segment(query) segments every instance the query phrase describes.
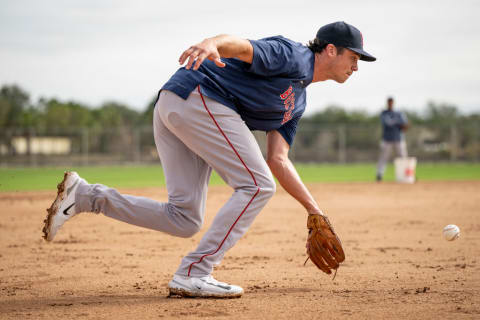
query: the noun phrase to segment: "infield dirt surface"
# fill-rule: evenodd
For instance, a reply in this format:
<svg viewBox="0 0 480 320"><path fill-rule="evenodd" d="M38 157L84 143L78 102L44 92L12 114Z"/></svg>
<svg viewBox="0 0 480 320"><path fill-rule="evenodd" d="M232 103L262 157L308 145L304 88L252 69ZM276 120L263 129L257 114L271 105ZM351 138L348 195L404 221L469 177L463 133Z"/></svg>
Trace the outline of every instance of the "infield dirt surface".
<svg viewBox="0 0 480 320"><path fill-rule="evenodd" d="M479 319L480 312L480 181L469 182L419 182L413 185L391 183L309 184L311 191L329 217L344 245L347 260L341 266L335 279L322 273L309 261L305 266L306 214L302 207L279 187L277 193L259 215L248 232L226 256L213 274L216 279L242 286L246 292L241 298L224 300L167 298L167 286L183 255L195 248L219 207L230 197L231 189L223 186L211 187L208 196L206 222L200 233L188 240L133 226L93 213L81 214L66 223L51 244L41 238L46 210L56 196L55 186L48 192L0 193L0 319L193 319L197 318L242 319ZM167 198L165 189L151 188L119 191L163 201ZM461 230L461 238L449 243L442 238L442 228L448 224L457 224Z"/></svg>

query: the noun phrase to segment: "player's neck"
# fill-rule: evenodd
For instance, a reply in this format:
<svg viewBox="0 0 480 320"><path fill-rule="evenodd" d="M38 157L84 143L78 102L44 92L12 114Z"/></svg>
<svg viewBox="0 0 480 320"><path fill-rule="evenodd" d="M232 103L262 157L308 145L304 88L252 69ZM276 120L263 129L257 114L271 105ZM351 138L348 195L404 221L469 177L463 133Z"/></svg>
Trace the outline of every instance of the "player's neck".
<svg viewBox="0 0 480 320"><path fill-rule="evenodd" d="M326 60L320 53L315 53L314 72L312 83L315 82L325 81L330 79L330 78L327 71L328 70Z"/></svg>

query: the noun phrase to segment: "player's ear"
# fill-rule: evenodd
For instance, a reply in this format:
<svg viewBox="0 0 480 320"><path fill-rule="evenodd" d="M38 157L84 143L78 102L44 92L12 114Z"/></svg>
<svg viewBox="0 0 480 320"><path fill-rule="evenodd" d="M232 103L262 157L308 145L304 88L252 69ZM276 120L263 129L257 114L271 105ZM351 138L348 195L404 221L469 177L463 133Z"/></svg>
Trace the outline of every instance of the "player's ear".
<svg viewBox="0 0 480 320"><path fill-rule="evenodd" d="M336 47L332 44L328 44L325 48L327 55L327 56L331 57L335 57L337 55L337 51Z"/></svg>

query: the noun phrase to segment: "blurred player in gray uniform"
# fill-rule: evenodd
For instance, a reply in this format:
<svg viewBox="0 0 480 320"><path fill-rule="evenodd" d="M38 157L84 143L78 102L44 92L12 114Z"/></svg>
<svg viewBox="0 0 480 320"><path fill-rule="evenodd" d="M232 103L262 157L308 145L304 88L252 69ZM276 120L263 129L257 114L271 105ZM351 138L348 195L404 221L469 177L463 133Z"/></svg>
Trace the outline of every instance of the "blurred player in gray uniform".
<svg viewBox="0 0 480 320"><path fill-rule="evenodd" d="M406 115L401 112L393 110L394 102L393 96L387 99L387 110L382 111L380 118L382 126L382 138L380 144L380 153L377 168L376 181L382 181L386 166L392 151L394 148L398 157L407 157L407 147L404 135L404 131L408 128L408 121Z"/></svg>
<svg viewBox="0 0 480 320"><path fill-rule="evenodd" d="M166 179L168 202L159 202L146 198L120 194L116 190L100 184L89 184L75 173L68 171L59 185L57 198L49 209L44 229L44 238L50 242L64 222L80 212L94 212L135 225L160 231L178 237L190 237L199 231L204 221L206 196L211 171L215 170L233 190L232 196L219 211L197 247L184 257L168 286L171 294L186 296L217 297L240 297L244 291L241 287L217 281L212 275L214 265L219 264L227 250L233 246L248 229L257 215L276 191L274 175L285 190L303 205L309 215L323 214L315 200L301 180L288 156L299 120L306 108L306 87L314 82L329 80L344 83L358 68L357 60L374 61L374 57L363 50L363 37L358 29L342 21L322 26L308 46L277 36L256 40L248 40L228 35L221 35L207 39L185 50L179 58L180 65L186 62L186 67L180 68L160 90L153 117L155 141ZM267 133L267 159L265 160L251 130L261 130Z"/></svg>

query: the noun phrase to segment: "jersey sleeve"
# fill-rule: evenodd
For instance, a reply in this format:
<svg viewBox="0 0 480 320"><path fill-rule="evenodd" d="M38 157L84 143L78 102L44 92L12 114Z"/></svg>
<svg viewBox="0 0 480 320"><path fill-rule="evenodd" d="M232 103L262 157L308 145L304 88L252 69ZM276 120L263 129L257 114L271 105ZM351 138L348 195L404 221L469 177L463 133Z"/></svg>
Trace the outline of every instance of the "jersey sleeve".
<svg viewBox="0 0 480 320"><path fill-rule="evenodd" d="M381 115L381 122L384 127L391 128L396 126L397 124L395 119L391 114L384 112Z"/></svg>
<svg viewBox="0 0 480 320"><path fill-rule="evenodd" d="M309 74L305 67L310 65L303 60L308 58L308 56L304 54L305 50L310 50L281 36L272 37L258 40L250 40L253 47L253 57L251 65L247 70L252 73L263 76L285 76L291 78L304 78Z"/></svg>
<svg viewBox="0 0 480 320"><path fill-rule="evenodd" d="M404 125L408 124L408 119L405 113L401 112L399 114L400 121L400 125Z"/></svg>
<svg viewBox="0 0 480 320"><path fill-rule="evenodd" d="M298 124L300 117L297 117L292 119L276 130L281 134L287 143L291 146L293 142L296 132Z"/></svg>

